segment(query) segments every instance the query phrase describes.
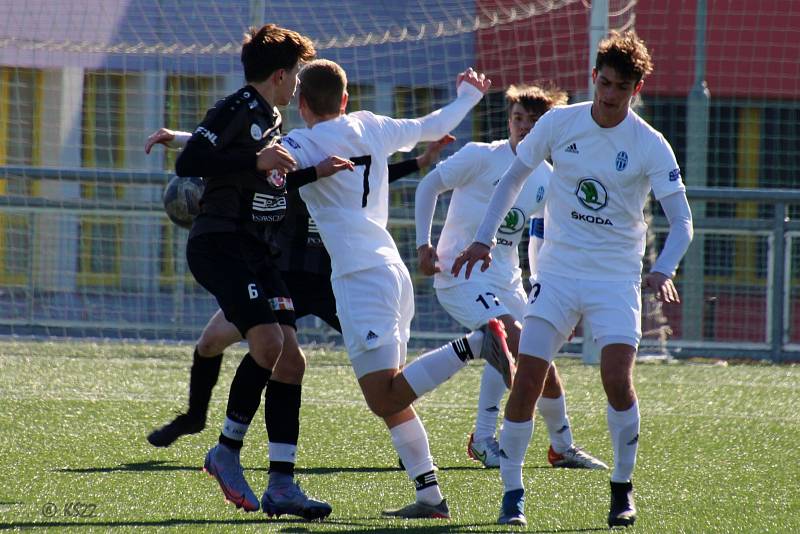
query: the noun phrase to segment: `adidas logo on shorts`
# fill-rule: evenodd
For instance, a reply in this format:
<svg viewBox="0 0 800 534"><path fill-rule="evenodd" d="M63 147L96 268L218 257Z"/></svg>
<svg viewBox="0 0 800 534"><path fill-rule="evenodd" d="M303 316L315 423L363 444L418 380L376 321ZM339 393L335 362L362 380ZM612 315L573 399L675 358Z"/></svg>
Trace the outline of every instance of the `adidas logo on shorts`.
<svg viewBox="0 0 800 534"><path fill-rule="evenodd" d="M377 334L370 330L367 335L366 337L366 341L372 341L378 339L379 336Z"/></svg>

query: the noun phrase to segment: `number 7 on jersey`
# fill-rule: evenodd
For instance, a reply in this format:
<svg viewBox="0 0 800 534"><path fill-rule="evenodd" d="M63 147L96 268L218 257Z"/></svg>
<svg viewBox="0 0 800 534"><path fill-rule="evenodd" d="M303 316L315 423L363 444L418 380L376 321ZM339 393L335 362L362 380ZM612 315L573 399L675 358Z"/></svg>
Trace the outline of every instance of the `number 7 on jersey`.
<svg viewBox="0 0 800 534"><path fill-rule="evenodd" d="M370 189L369 184L369 174L371 163L371 155L367 155L350 158L354 165L355 166L365 166L363 177L363 191L361 208L367 207L367 200Z"/></svg>

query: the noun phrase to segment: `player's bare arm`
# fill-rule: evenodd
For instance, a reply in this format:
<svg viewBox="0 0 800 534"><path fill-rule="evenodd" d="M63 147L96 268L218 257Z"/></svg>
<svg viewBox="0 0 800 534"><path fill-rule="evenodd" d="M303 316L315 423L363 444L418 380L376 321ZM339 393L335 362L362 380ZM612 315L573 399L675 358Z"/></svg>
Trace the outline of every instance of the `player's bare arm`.
<svg viewBox="0 0 800 534"><path fill-rule="evenodd" d="M657 299L666 303L679 303L680 300L678 292L671 278L665 274L654 271L649 273L644 277L642 285L644 291L653 291Z"/></svg>
<svg viewBox="0 0 800 534"><path fill-rule="evenodd" d="M353 161L337 156L331 156L318 163L315 167L316 173L318 178L328 177L342 170L354 170L354 165Z"/></svg>
<svg viewBox="0 0 800 534"><path fill-rule="evenodd" d="M436 141L429 143L423 153L416 158L419 169L423 169L439 161L443 148L455 141L456 137L450 134L447 134Z"/></svg>
<svg viewBox="0 0 800 534"><path fill-rule="evenodd" d="M177 149L185 146L191 136L190 132L174 131L163 127L148 136L145 146L145 153L148 155L156 144L161 144L169 148Z"/></svg>
<svg viewBox="0 0 800 534"><path fill-rule="evenodd" d="M285 174L295 169L296 163L294 159L284 147L277 143L266 147L257 153L257 159L256 166L258 170L266 172L274 170L281 172Z"/></svg>
<svg viewBox="0 0 800 534"><path fill-rule="evenodd" d="M472 270L476 263L482 262L480 269L483 273L488 269L492 261L491 248L486 244L478 242L474 242L458 255L455 260L452 267L451 272L453 276L457 277L460 272L462 267L466 265L465 276L466 280L470 278Z"/></svg>
<svg viewBox="0 0 800 534"><path fill-rule="evenodd" d="M441 272L441 268L437 265L438 257L435 247L434 247L430 243L419 246L417 250L418 258L418 268L421 273L426 276L431 276L437 273Z"/></svg>

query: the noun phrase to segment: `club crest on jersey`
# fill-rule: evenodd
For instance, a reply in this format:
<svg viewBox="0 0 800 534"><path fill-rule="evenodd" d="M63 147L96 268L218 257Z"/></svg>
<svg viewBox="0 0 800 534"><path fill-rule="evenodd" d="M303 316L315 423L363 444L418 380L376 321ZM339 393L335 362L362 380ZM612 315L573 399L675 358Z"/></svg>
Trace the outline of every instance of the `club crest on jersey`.
<svg viewBox="0 0 800 534"><path fill-rule="evenodd" d="M267 177L267 181L275 188L280 189L284 187L286 180L286 178L284 174L274 169L270 171Z"/></svg>
<svg viewBox="0 0 800 534"><path fill-rule="evenodd" d="M577 187L575 194L583 206L596 211L602 209L607 205L608 199L607 190L600 181L592 177L587 177L580 180Z"/></svg>
<svg viewBox="0 0 800 534"><path fill-rule="evenodd" d="M628 161L628 154L624 151L619 151L616 157L616 170L619 172L623 171L627 167Z"/></svg>
<svg viewBox="0 0 800 534"><path fill-rule="evenodd" d="M250 128L250 133L251 137L255 140L259 140L262 138L263 132L261 128L258 124L254 123L253 123Z"/></svg>
<svg viewBox="0 0 800 534"><path fill-rule="evenodd" d="M503 222L498 231L500 234L513 234L521 230L525 223L525 216L521 209L514 207L507 214Z"/></svg>

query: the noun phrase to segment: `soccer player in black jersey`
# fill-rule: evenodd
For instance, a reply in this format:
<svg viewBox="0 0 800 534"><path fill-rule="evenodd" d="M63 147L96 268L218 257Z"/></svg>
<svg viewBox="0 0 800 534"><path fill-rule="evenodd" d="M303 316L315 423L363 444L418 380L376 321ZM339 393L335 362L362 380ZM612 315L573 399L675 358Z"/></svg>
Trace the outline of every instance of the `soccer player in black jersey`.
<svg viewBox="0 0 800 534"><path fill-rule="evenodd" d="M269 382L265 396L266 427L270 443L270 483L261 501L269 515L292 514L309 519L325 517L331 512L329 504L306 497L294 481L294 460L299 427L300 383L272 373L277 361L289 369L305 363L289 361L296 351L283 348L296 346L293 304L274 259L270 243L286 211L287 191L352 166L350 161L333 156L314 166L294 172L294 159L277 143L282 119L275 105L287 105L295 91L299 66L316 55L311 41L298 33L269 24L246 33L241 54L247 86L216 103L196 129L176 162L176 173L181 176L204 176L206 183L201 202L201 212L192 226L187 246L187 260L195 279L215 296L225 316L248 342L250 352L242 359L231 386L225 420L218 444L207 453L204 467L217 480L227 499L249 511L257 510L260 503L245 480L239 458L243 437L260 403L260 395Z"/></svg>

